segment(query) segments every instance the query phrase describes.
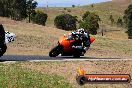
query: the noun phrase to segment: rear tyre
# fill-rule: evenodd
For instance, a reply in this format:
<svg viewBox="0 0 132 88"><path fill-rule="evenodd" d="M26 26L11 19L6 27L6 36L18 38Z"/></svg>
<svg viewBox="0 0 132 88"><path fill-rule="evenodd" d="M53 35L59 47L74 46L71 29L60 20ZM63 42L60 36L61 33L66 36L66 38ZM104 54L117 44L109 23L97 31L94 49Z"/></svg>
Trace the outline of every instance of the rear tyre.
<svg viewBox="0 0 132 88"><path fill-rule="evenodd" d="M75 58L79 58L81 54L80 55L80 50L79 49L75 49L74 53L73 54L74 59Z"/></svg>
<svg viewBox="0 0 132 88"><path fill-rule="evenodd" d="M80 58L80 55L74 54L73 53L73 57L76 58Z"/></svg>
<svg viewBox="0 0 132 88"><path fill-rule="evenodd" d="M3 44L0 49L0 57L3 56L3 55L6 51L7 47L6 44Z"/></svg>
<svg viewBox="0 0 132 88"><path fill-rule="evenodd" d="M60 50L59 46L54 47L49 53L50 58L51 57L55 57L59 55L60 54Z"/></svg>

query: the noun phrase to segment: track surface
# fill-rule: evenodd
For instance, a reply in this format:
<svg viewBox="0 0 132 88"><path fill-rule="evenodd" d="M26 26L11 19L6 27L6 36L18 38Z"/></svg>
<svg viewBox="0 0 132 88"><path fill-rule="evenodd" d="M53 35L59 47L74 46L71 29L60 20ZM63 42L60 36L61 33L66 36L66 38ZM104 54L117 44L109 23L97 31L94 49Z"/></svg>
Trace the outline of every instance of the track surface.
<svg viewBox="0 0 132 88"><path fill-rule="evenodd" d="M89 57L82 57L78 58L68 57L60 57L62 56L56 57L43 56L31 55L5 55L1 57L0 56L0 60L1 62L8 61L84 61L99 60L132 60L132 59L128 59L116 58L103 58Z"/></svg>

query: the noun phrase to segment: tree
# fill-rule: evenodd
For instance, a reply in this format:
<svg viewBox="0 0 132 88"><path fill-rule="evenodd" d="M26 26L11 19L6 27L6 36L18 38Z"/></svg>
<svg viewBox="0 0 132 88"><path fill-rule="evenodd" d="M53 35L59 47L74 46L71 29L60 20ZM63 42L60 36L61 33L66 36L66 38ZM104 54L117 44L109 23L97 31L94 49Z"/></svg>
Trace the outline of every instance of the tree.
<svg viewBox="0 0 132 88"><path fill-rule="evenodd" d="M67 8L64 8L64 10L67 10Z"/></svg>
<svg viewBox="0 0 132 88"><path fill-rule="evenodd" d="M0 0L0 16L7 17L9 17L9 4L11 0Z"/></svg>
<svg viewBox="0 0 132 88"><path fill-rule="evenodd" d="M117 21L117 26L123 26L123 21L120 16Z"/></svg>
<svg viewBox="0 0 132 88"><path fill-rule="evenodd" d="M132 4L130 5L129 5L127 9L124 11L124 15L123 19L124 17L124 21L125 23L127 28L127 32L126 33L128 34L128 38L131 39L132 39Z"/></svg>
<svg viewBox="0 0 132 88"><path fill-rule="evenodd" d="M114 24L114 20L113 15L110 15L109 20L110 20L112 25Z"/></svg>
<svg viewBox="0 0 132 88"><path fill-rule="evenodd" d="M48 15L40 11L37 11L33 18L32 19L33 22L37 24L45 26L45 25Z"/></svg>
<svg viewBox="0 0 132 88"><path fill-rule="evenodd" d="M75 8L75 5L72 5L73 8Z"/></svg>
<svg viewBox="0 0 132 88"><path fill-rule="evenodd" d="M0 0L0 16L6 17L10 17L15 20L21 20L25 18L26 18L27 14L26 16L26 0Z"/></svg>
<svg viewBox="0 0 132 88"><path fill-rule="evenodd" d="M38 3L36 1L32 0L28 0L27 3L27 14L29 18L29 24L31 19L31 14L35 12L35 8L37 7Z"/></svg>
<svg viewBox="0 0 132 88"><path fill-rule="evenodd" d="M94 4L91 4L92 9L94 6Z"/></svg>
<svg viewBox="0 0 132 88"><path fill-rule="evenodd" d="M11 18L12 16L14 20L21 20L26 18L27 17L26 12L26 0L14 0L15 2L14 4L12 1L12 6L10 7L14 8L10 11L12 12L13 9L13 14L11 14Z"/></svg>
<svg viewBox="0 0 132 88"><path fill-rule="evenodd" d="M97 33L97 29L99 28L99 24L98 23L100 20L99 16L94 13L89 13L91 12L87 11L83 14L82 19L79 23L79 27L81 28L85 28L84 29L89 31L89 33L96 35Z"/></svg>
<svg viewBox="0 0 132 88"><path fill-rule="evenodd" d="M57 28L65 30L76 30L76 26L77 18L76 16L73 16L69 14L61 14L63 15L59 15L55 17L54 24Z"/></svg>

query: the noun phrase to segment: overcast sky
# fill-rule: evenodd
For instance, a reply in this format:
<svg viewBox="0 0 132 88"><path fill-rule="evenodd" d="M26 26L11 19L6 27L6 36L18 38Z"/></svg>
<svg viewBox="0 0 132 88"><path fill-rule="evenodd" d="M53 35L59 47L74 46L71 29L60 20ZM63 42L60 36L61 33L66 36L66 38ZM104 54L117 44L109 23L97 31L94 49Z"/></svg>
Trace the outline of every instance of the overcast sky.
<svg viewBox="0 0 132 88"><path fill-rule="evenodd" d="M47 3L49 7L55 7L53 6L60 7L68 7L74 5L72 4L77 5L86 5L96 3L108 1L112 1L110 0L34 0L38 2L38 7L48 6L47 5Z"/></svg>

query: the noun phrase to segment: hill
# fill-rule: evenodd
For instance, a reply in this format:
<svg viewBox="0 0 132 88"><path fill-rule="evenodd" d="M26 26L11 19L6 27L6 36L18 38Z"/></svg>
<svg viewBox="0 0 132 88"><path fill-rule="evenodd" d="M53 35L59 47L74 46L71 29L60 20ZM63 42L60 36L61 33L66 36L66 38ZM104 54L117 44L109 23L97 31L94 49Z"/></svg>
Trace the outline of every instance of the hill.
<svg viewBox="0 0 132 88"><path fill-rule="evenodd" d="M4 24L4 26L5 30L13 32L17 35L16 40L12 43L7 44L8 46L8 48L6 54L11 55L45 55L47 56L50 49L54 47L57 43L59 37L66 33L68 33L71 31L66 31L62 30L52 27L48 27L25 22L15 21L5 18L1 18L0 16L0 22ZM132 45L131 47L132 41L127 39L127 35L122 31L113 31L111 32L105 33L105 36L100 36L100 34L99 34L95 36L96 40L92 45L91 43L91 47L85 56L93 57L97 57L102 58L100 57L107 58L105 57L112 58L110 57L130 58L132 54ZM117 28L115 27L111 27L107 26L112 29ZM121 56L119 55L122 54Z"/></svg>
<svg viewBox="0 0 132 88"><path fill-rule="evenodd" d="M123 17L124 13L124 11L128 6L128 5L132 3L132 1L130 0L114 0L113 1L105 2L96 4L95 3L93 8L91 5L89 5L79 7L77 6L74 8L69 7L65 8L67 10L64 10L64 8L56 8L58 7L52 8L38 8L39 10L43 10L44 12L48 14L48 20L47 25L50 26L52 25L53 27L53 22L56 15L64 13L68 13L79 17L77 18L80 20L82 15L88 10L89 11L97 13L100 17L102 21L102 23L109 25L110 25L109 16L112 15L113 15L113 16L116 22L118 18L119 17ZM70 10L70 12L67 11Z"/></svg>

